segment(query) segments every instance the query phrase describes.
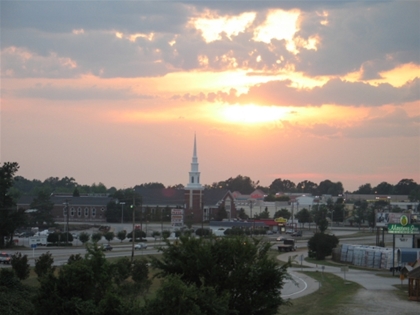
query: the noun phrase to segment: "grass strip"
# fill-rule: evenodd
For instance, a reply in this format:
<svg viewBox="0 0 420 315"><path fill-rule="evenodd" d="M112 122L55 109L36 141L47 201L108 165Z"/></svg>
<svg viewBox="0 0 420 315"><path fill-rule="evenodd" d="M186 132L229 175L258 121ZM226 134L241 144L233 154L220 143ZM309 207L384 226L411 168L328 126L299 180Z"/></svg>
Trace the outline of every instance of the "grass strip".
<svg viewBox="0 0 420 315"><path fill-rule="evenodd" d="M321 315L336 315L360 288L362 288L359 284L345 280L333 274L317 272L310 272L304 271L303 273L313 278L321 283L320 289L309 295L291 301L293 305L289 306L284 306L280 308L279 314L298 315L302 314Z"/></svg>

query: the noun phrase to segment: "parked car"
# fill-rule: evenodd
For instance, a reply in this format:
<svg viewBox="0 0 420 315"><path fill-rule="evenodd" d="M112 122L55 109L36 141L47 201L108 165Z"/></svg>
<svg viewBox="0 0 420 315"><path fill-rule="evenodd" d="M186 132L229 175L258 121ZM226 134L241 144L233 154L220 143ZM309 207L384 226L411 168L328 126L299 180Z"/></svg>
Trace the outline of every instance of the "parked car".
<svg viewBox="0 0 420 315"><path fill-rule="evenodd" d="M147 244L141 243L137 243L139 244L136 244L134 248L137 249L145 249L147 248Z"/></svg>
<svg viewBox="0 0 420 315"><path fill-rule="evenodd" d="M298 231L296 231L292 233L292 236L301 237L302 235L302 231L300 230Z"/></svg>
<svg viewBox="0 0 420 315"><path fill-rule="evenodd" d="M286 234L291 234L295 231L292 229L287 229L286 232Z"/></svg>
<svg viewBox="0 0 420 315"><path fill-rule="evenodd" d="M109 244L103 244L102 249L102 250L106 251L110 251L114 248Z"/></svg>
<svg viewBox="0 0 420 315"><path fill-rule="evenodd" d="M285 241L283 240L288 239L284 236L279 236L278 238L277 236L277 241Z"/></svg>
<svg viewBox="0 0 420 315"><path fill-rule="evenodd" d="M8 254L4 252L1 252L0 255L0 262L4 264L10 264L11 262L11 256Z"/></svg>

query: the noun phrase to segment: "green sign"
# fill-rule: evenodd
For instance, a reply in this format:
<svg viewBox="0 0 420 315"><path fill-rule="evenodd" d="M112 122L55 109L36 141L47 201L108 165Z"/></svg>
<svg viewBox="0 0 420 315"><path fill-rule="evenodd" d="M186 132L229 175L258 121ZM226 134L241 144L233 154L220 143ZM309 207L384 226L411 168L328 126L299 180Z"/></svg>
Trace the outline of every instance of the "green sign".
<svg viewBox="0 0 420 315"><path fill-rule="evenodd" d="M404 224L406 225L400 224L394 224L390 223L389 225L388 223L388 233L395 234L420 234L420 225L416 224Z"/></svg>

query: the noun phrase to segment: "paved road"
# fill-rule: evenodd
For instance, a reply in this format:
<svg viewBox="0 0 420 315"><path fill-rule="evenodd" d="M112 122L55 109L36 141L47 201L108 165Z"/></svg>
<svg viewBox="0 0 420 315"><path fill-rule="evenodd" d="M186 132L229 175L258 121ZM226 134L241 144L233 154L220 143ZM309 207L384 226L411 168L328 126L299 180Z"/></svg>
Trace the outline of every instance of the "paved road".
<svg viewBox="0 0 420 315"><path fill-rule="evenodd" d="M305 267L311 267L303 269L308 272L315 271L332 273L346 280L358 283L367 290L396 290L392 285L400 284L400 280L395 277L390 278L386 277L377 276L378 271L371 271L354 269L350 269L346 272L341 271L341 267L323 266L307 262L303 259L302 263ZM288 282L281 294L286 298L296 298L313 293L319 288L319 283L311 278L299 272L301 268L290 268L289 271L292 276L296 279L302 279L297 283L300 285L294 285L293 282ZM300 263L300 256L307 257L307 250L303 250L298 252L293 252L281 254L278 258L285 262L289 258L298 255L298 260Z"/></svg>

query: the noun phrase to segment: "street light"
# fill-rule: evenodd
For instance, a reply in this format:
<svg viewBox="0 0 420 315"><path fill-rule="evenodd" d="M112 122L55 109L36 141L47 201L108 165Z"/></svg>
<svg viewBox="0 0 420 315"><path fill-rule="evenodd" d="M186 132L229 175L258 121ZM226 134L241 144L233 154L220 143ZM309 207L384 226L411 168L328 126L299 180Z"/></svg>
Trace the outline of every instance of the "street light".
<svg viewBox="0 0 420 315"><path fill-rule="evenodd" d="M121 220L121 224L123 224L123 208L125 204L125 202L120 202L120 203L122 207Z"/></svg>
<svg viewBox="0 0 420 315"><path fill-rule="evenodd" d="M68 243L69 226L69 204L68 199L66 199L64 204L66 205L67 214L66 217L66 242Z"/></svg>

